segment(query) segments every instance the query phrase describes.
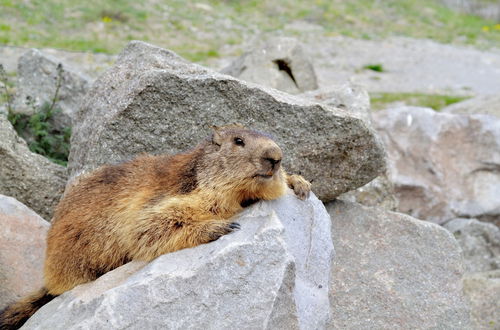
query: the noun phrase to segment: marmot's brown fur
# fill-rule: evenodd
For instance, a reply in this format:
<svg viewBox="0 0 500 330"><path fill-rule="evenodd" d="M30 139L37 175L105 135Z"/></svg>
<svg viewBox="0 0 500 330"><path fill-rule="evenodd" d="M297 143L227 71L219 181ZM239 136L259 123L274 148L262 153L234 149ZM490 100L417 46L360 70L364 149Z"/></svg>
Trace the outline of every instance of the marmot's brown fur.
<svg viewBox="0 0 500 330"><path fill-rule="evenodd" d="M187 153L170 156L142 156L122 164L104 166L84 177L69 189L57 207L47 239L47 248L44 272L44 289L8 307L0 316L0 329L17 329L39 308L56 296L80 284L94 280L103 274L132 260L142 260L149 261L163 254L213 241L239 227L230 218L255 201L276 199L285 193L288 184L300 199L305 199L310 192L310 184L299 175L287 175L281 167L282 151L274 141L266 135L237 126L227 126L222 128L215 128L212 136Z"/></svg>

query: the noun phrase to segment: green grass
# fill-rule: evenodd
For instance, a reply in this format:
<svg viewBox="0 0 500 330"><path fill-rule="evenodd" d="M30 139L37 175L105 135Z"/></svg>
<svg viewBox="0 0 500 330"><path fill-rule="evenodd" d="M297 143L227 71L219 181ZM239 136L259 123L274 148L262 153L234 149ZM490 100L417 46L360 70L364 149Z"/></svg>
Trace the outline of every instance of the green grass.
<svg viewBox="0 0 500 330"><path fill-rule="evenodd" d="M404 36L433 39L444 43L462 43L488 46L500 44L500 27L489 21L469 15L460 14L439 5L437 0L410 1L390 0L376 2L369 0L316 0L312 1L298 0L266 1L247 0L243 1L229 0L210 1L158 0L111 0L107 1L93 0L34 0L28 1L0 0L0 43L19 46L63 48L68 50L116 53L130 40L135 39L148 41L163 47L171 49L192 60L201 60L220 55L223 45L240 43L263 32L278 33L289 23L298 20L309 22L323 27L325 35L342 35L366 39L373 39L389 36Z"/></svg>
<svg viewBox="0 0 500 330"><path fill-rule="evenodd" d="M363 67L363 69L369 70L377 72L384 72L385 70L382 64L368 64Z"/></svg>
<svg viewBox="0 0 500 330"><path fill-rule="evenodd" d="M447 106L467 99L468 97L448 95L427 94L419 93L370 93L371 106L373 110L380 110L385 108L396 102L401 102L406 105L426 107L431 108L437 111Z"/></svg>
<svg viewBox="0 0 500 330"><path fill-rule="evenodd" d="M69 152L70 146L71 128L67 127L61 131L54 127L51 120L58 110L54 109L49 103L46 103L32 115L28 115L15 113L9 113L8 118L19 135L26 139L30 150L47 158L53 162L63 166L67 166Z"/></svg>

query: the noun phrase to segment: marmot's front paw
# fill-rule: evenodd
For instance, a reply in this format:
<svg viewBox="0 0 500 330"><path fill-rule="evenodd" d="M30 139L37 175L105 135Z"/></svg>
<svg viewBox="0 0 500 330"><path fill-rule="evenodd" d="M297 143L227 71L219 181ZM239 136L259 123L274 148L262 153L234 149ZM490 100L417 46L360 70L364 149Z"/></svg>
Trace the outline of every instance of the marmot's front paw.
<svg viewBox="0 0 500 330"><path fill-rule="evenodd" d="M207 228L208 242L210 242L214 241L218 239L222 236L230 233L241 228L239 224L235 222L230 223L224 222L214 222Z"/></svg>
<svg viewBox="0 0 500 330"><path fill-rule="evenodd" d="M308 198L311 190L311 183L310 183L301 176L299 175L289 175L288 178L287 182L289 187L294 190L294 192L299 199L304 200Z"/></svg>

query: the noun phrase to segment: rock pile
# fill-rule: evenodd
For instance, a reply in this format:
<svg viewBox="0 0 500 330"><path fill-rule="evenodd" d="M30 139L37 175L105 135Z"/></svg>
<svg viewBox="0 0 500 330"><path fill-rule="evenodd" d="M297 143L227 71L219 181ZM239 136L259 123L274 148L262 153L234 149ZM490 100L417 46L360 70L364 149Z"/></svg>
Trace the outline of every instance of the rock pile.
<svg viewBox="0 0 500 330"><path fill-rule="evenodd" d="M164 255L148 264L134 261L61 295L38 311L24 326L28 329L125 328L158 328L347 329L407 327L411 328L466 329L472 328L463 283L475 326L495 319L498 282L498 228L472 220L454 219L463 216L494 221L500 207L492 196L497 188L499 154L487 151L498 150L498 124L491 116L436 114L425 109L403 108L371 115L368 94L359 87L349 84L302 93L318 85L302 83L312 79L314 72L296 43L287 40L265 47L271 59L262 59L262 51L248 54L236 62L240 72L267 72L275 88L295 85L294 96L225 75L188 62L169 51L141 42L132 42L124 50L115 65L94 82L73 121L74 129L68 170L73 178L102 164L127 160L140 153L173 153L188 149L205 136L210 126L236 122L273 134L287 157L285 167L291 172L299 172L313 182L313 190L326 205L326 209L314 195L304 202L290 194L279 200L254 204L236 218L243 228L212 243ZM0 151L9 156L2 158L0 192L16 197L48 219L66 181L64 170L36 161L5 119L0 129ZM17 205L13 199L0 197L0 218L2 223L15 223L12 210L1 205ZM384 210L396 208L398 201L400 210L439 223L447 222L448 231L438 225ZM4 225L0 230L0 245L12 241L13 229ZM388 149L389 169L385 177L385 155L383 146L372 127L372 121ZM15 177L15 172L25 167L43 176L32 181L31 174ZM333 199L357 187L357 192L342 195L343 199L361 201L373 207ZM43 241L47 224L43 223L36 235L36 242ZM0 277L0 292L8 292L9 282ZM477 271L464 277L461 252L465 257L466 269ZM56 182L57 189L41 186L45 181ZM11 301L23 292L18 290L1 303ZM13 261L0 254L2 266ZM456 152L456 141L461 141L462 152ZM15 259L29 260L30 256L21 255ZM23 252L37 255L30 247ZM487 300L478 298L486 291Z"/></svg>

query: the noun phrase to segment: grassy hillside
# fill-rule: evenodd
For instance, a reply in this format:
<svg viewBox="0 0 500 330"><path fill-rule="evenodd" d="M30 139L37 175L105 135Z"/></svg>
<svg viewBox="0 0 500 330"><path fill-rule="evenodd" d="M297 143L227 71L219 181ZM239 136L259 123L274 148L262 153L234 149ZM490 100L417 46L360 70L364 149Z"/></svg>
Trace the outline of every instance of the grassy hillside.
<svg viewBox="0 0 500 330"><path fill-rule="evenodd" d="M459 14L438 4L438 0L390 0L382 1L360 0L316 0L312 1L286 0L279 1L235 0L210 1L160 0L110 0L106 1L94 0L0 0L0 44L58 48L70 50L116 53L131 39L141 39L171 49L192 60L198 61L211 57L217 57L223 45L240 43L248 37L263 32L279 31L293 21L305 21L322 27L321 33L327 35L341 35L369 39L395 35L432 39L447 43L473 44L486 47L500 44L500 25L474 16Z"/></svg>

